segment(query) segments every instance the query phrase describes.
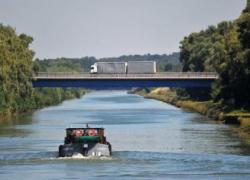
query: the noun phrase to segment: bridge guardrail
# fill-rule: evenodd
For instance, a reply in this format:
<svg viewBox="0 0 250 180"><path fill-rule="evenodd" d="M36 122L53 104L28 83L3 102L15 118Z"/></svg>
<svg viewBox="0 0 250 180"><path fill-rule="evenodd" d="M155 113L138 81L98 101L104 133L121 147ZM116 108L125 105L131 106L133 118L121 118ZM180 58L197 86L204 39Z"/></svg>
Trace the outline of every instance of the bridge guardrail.
<svg viewBox="0 0 250 180"><path fill-rule="evenodd" d="M88 73L70 72L38 72L37 74L32 77L37 78L205 78L210 79L208 78L216 79L218 78L218 74L214 72L161 72L153 74L92 74Z"/></svg>

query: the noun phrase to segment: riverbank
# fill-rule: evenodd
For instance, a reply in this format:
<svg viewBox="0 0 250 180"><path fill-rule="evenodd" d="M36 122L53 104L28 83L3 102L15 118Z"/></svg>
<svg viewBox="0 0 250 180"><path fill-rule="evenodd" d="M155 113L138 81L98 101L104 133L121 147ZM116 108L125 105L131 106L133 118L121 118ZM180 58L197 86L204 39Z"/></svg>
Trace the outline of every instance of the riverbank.
<svg viewBox="0 0 250 180"><path fill-rule="evenodd" d="M21 115L27 114L39 109L50 106L59 104L66 100L78 98L82 97L87 91L88 90L80 89L71 89L53 88L55 89L47 88L40 88L38 89L34 89L33 95L32 97L32 101L29 106L26 106L26 108L21 108L18 110L13 110L10 108L0 108L0 123L4 123L10 121Z"/></svg>
<svg viewBox="0 0 250 180"><path fill-rule="evenodd" d="M223 106L218 103L215 103L211 101L196 101L188 99L181 99L181 98L177 96L176 92L167 88L157 88L152 90L144 89L136 89L131 92L142 96L146 98L150 98L162 101L184 109L199 113L210 118L222 123L234 125L236 126L233 129L233 133L235 133L240 137L248 144L250 145L250 112L245 111L241 110L230 110L227 108Z"/></svg>

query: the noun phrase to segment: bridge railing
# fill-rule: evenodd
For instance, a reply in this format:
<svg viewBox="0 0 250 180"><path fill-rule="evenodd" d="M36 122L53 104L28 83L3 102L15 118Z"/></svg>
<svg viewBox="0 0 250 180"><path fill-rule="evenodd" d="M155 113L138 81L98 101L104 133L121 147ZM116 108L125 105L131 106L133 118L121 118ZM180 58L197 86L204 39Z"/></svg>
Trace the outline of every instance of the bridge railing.
<svg viewBox="0 0 250 180"><path fill-rule="evenodd" d="M100 78L127 78L125 77L132 78L211 78L216 79L218 78L218 74L214 72L160 72L153 74L92 74L88 73L72 72L40 72L35 75L34 74L34 78Z"/></svg>

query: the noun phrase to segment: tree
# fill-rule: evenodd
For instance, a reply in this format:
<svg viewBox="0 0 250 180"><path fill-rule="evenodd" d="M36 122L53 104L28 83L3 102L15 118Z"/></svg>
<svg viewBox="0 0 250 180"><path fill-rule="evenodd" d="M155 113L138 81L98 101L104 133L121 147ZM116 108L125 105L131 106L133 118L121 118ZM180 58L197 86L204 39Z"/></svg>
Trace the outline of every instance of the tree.
<svg viewBox="0 0 250 180"><path fill-rule="evenodd" d="M180 60L183 66L183 71L215 71L219 74L220 78L213 86L211 94L214 101L233 106L248 108L250 107L250 94L249 96L250 88L250 0L247 1L247 6L243 11L241 16L236 21L230 22L223 21L216 26L211 26L207 29L196 33L192 33L181 42L181 47ZM200 93L193 93L196 92L187 88L182 94L190 95L188 96L195 98L200 97Z"/></svg>

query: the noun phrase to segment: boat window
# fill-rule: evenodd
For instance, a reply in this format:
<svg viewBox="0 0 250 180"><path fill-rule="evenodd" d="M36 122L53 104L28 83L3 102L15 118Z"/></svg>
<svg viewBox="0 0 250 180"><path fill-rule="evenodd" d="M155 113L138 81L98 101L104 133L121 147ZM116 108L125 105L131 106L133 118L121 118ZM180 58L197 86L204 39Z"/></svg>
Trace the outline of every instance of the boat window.
<svg viewBox="0 0 250 180"><path fill-rule="evenodd" d="M91 136L97 136L98 134L98 133L96 129L88 129L88 135Z"/></svg>
<svg viewBox="0 0 250 180"><path fill-rule="evenodd" d="M72 131L71 135L76 136L83 136L84 132L82 129L76 129Z"/></svg>

